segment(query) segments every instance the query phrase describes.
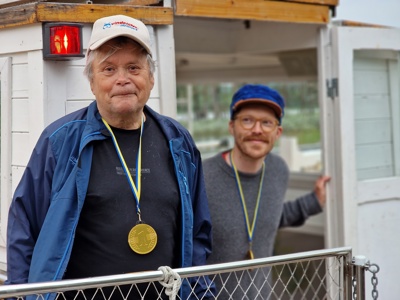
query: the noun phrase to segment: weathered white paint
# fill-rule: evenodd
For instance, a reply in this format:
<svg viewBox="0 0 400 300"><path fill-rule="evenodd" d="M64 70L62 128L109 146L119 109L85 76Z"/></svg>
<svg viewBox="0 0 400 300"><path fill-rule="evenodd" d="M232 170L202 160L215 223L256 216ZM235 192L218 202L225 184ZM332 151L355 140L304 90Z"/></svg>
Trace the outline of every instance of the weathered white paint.
<svg viewBox="0 0 400 300"><path fill-rule="evenodd" d="M42 29L41 24L31 24L22 26L10 28L5 28L1 29L1 41L8 41L1 43L1 50L0 54L3 55L9 53L11 57L18 53L26 53L30 51L38 50L42 50Z"/></svg>
<svg viewBox="0 0 400 300"><path fill-rule="evenodd" d="M394 78L398 79L397 69L393 68L389 68L390 64L397 62L388 58L376 57L365 57L366 53L363 54L356 50L354 60L354 73L355 137L356 165L358 179L371 179L375 178L395 176L394 160L395 156L393 147L391 110L396 107L396 101L392 101L391 88L389 82L389 78Z"/></svg>
<svg viewBox="0 0 400 300"><path fill-rule="evenodd" d="M392 299L400 293L400 287L391 280L397 274L393 271L400 269L400 261L388 257L388 249L398 249L400 245L397 229L400 225L400 216L398 208L400 204L400 173L396 164L400 157L398 149L399 135L386 134L397 130L400 115L399 104L399 83L398 76L399 60L397 54L400 48L400 29L334 27L329 31L321 33L321 49L325 56L325 65L321 66L321 86L325 84L325 79L338 78L338 95L331 99L322 93L321 108L326 119L323 123L324 129L324 141L325 165L334 178L330 185L328 203L333 202L328 211L326 240L328 247L343 246L352 246L354 254L365 256L386 271L379 273L379 295L386 299ZM368 168L373 170L368 174L364 172ZM380 130L386 125L385 134ZM388 166L384 172L378 171Z"/></svg>
<svg viewBox="0 0 400 300"><path fill-rule="evenodd" d="M36 142L40 135L45 124L46 113L45 108L48 98L46 94L46 80L44 72L44 67L42 57L42 50L28 51L28 81L25 83L28 89L29 100L28 104L29 110L28 121L29 119L29 143L26 148L31 150L35 146Z"/></svg>
<svg viewBox="0 0 400 300"><path fill-rule="evenodd" d="M8 207L9 207L11 196L11 180L10 176L11 170L11 120L9 117L11 114L11 87L12 83L11 68L11 57L0 58L0 75L1 93L0 97L1 101L1 176L0 184L1 182L1 198L2 200L0 204L1 217L0 224L0 247L4 249L6 245L6 235ZM0 251L0 265L6 262L5 255L5 251Z"/></svg>
<svg viewBox="0 0 400 300"><path fill-rule="evenodd" d="M155 44L153 49L155 50L155 58L158 66L155 81L155 86L151 94L151 102L149 103L155 110L160 112L165 115L175 118L177 109L176 100L175 50L173 31L173 25L168 25L166 26L161 26L155 27L154 34L154 38ZM158 99L158 106L155 100Z"/></svg>

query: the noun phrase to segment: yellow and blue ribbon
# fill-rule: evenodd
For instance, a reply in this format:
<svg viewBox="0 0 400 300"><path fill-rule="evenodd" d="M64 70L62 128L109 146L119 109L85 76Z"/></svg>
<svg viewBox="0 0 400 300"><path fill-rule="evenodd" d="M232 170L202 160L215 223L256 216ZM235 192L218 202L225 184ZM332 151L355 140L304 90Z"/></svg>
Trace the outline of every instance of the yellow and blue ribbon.
<svg viewBox="0 0 400 300"><path fill-rule="evenodd" d="M142 115L142 120L141 124L140 137L139 141L138 152L136 160L136 174L135 183L133 180L130 172L117 141L115 136L111 128L107 122L103 118L102 120L106 127L110 133L117 153L120 160L129 184L133 193L134 197L136 201L136 207L137 213L139 217L139 221L141 222L140 200L141 190L141 156L142 140L144 119L144 115Z"/></svg>
<svg viewBox="0 0 400 300"><path fill-rule="evenodd" d="M237 169L233 160L232 157L233 150L232 150L229 157L230 159L231 164L235 174L235 178L240 198L244 215L249 243L252 244L253 236L255 230L257 219L260 204L260 200L262 192L263 181L265 172L265 162L263 162L261 176L259 184L258 194L256 202L256 206L253 218L252 224L250 226L250 222L249 218L245 199L239 175Z"/></svg>

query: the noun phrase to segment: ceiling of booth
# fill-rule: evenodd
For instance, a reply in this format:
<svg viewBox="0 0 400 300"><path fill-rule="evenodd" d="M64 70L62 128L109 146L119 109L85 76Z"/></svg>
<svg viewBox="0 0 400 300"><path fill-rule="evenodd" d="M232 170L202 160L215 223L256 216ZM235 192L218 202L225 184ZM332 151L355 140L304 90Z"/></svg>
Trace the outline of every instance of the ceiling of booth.
<svg viewBox="0 0 400 300"><path fill-rule="evenodd" d="M178 83L243 81L244 80L252 81L260 79L291 80L295 78L306 79L315 79L317 75L317 56L316 52L318 29L321 25L311 24L298 24L260 21L226 20L218 19L174 17L174 29L176 64L177 79Z"/></svg>

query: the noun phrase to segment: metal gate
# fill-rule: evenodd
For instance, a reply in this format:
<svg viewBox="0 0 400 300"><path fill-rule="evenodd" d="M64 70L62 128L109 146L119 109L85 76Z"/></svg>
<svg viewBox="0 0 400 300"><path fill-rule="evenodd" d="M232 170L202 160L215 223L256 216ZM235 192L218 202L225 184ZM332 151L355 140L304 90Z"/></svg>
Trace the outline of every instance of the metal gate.
<svg viewBox="0 0 400 300"><path fill-rule="evenodd" d="M234 300L239 299L257 300L268 299L316 299L365 299L365 292L364 273L368 267L365 259L351 257L351 248L338 248L304 252L236 262L177 269L166 268L178 278L179 283L191 283L192 291L188 299L230 299ZM0 286L0 298L39 299L74 300L82 299L86 300L95 299L107 300L144 299L176 299L183 300L179 294L166 284L165 267L161 270L90 278L4 286ZM196 283L200 280L204 281L207 276L211 284L205 296L195 294Z"/></svg>

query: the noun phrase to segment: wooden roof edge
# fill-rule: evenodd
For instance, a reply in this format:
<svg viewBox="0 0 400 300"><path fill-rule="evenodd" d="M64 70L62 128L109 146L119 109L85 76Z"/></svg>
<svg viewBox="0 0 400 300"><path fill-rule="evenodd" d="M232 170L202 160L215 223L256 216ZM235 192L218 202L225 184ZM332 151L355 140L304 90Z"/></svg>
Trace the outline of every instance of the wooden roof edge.
<svg viewBox="0 0 400 300"><path fill-rule="evenodd" d="M120 5L98 4L71 4L48 2L34 2L11 7L0 9L0 29L3 28L13 27L35 23L44 22L61 22L84 23L92 23L99 18L115 14L124 14L139 19L147 25L169 25L173 24L173 9L169 7L153 6Z"/></svg>
<svg viewBox="0 0 400 300"><path fill-rule="evenodd" d="M27 4L22 4L17 6L2 8L0 10L0 29L3 28L13 27L30 24L38 22L36 16L36 3L29 3Z"/></svg>
<svg viewBox="0 0 400 300"><path fill-rule="evenodd" d="M5 8L14 7L27 4L32 4L36 2L40 2L44 0L35 0L37 1L29 0L20 0L18 1L17 1L5 3L0 4L0 11Z"/></svg>
<svg viewBox="0 0 400 300"><path fill-rule="evenodd" d="M336 21L332 21L332 24L340 26L355 27L364 27L381 28L395 28L392 26L382 25L378 24L366 23L357 21L345 20L334 20Z"/></svg>
<svg viewBox="0 0 400 300"><path fill-rule="evenodd" d="M33 3L51 2L67 4L70 4L77 3L76 1L68 2L68 0L13 0L8 0L8 2L0 4L0 9L9 7L13 7L25 4L30 4L28 3L35 4ZM150 5L148 6L157 5L162 5L163 1L164 0L121 0L120 2L122 3L116 3L114 2L118 2L118 0L113 1L113 3L108 3L109 1L102 1L107 3L99 3L98 3L99 1L96 3L101 4L111 4L132 5L145 6ZM82 0L83 3L84 0Z"/></svg>
<svg viewBox="0 0 400 300"><path fill-rule="evenodd" d="M330 6L338 6L339 4L339 0L276 0L278 1L295 2L305 4L316 4ZM277 1L275 0L269 0L272 1Z"/></svg>
<svg viewBox="0 0 400 300"><path fill-rule="evenodd" d="M249 6L250 0L237 0L233 1L211 0L194 1L190 0L180 0L176 2L175 11L176 16L196 17L232 19L254 20L299 23L322 24L328 24L331 20L330 7L325 5L284 1L257 1L253 0L253 6Z"/></svg>

